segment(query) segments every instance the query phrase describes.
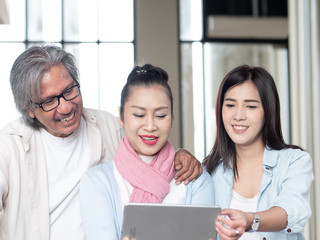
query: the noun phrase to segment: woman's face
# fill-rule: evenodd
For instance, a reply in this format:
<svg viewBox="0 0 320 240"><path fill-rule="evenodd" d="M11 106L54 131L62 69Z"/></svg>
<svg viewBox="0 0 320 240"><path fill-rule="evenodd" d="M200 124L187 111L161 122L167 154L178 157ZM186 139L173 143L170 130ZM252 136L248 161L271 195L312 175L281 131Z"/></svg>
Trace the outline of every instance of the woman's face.
<svg viewBox="0 0 320 240"><path fill-rule="evenodd" d="M138 155L152 156L156 154L165 144L168 139L172 125L171 107L171 103L165 88L155 84L150 86L137 86L131 87L129 97L124 106L123 117L119 121L121 126L125 128L125 133L131 145Z"/></svg>
<svg viewBox="0 0 320 240"><path fill-rule="evenodd" d="M258 143L262 143L262 138L261 134L264 123L264 112L258 89L251 81L247 81L242 84L237 85L229 89L225 94L223 103L222 112L223 123L227 133L237 147L242 146L250 146Z"/></svg>

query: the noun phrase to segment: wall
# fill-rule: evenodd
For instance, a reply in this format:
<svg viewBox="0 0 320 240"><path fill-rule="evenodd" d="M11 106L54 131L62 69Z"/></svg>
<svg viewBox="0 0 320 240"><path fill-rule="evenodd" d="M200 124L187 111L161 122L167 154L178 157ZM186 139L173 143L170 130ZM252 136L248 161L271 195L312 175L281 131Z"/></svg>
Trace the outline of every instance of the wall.
<svg viewBox="0 0 320 240"><path fill-rule="evenodd" d="M171 132L170 141L177 149L181 145L180 136L180 117L179 108L180 104L179 81L179 43L178 38L179 34L178 29L178 0L136 0L136 17L135 21L136 41L136 63L139 64L149 63L161 67L167 71L169 75L169 82L172 89L174 100L174 116L173 127Z"/></svg>

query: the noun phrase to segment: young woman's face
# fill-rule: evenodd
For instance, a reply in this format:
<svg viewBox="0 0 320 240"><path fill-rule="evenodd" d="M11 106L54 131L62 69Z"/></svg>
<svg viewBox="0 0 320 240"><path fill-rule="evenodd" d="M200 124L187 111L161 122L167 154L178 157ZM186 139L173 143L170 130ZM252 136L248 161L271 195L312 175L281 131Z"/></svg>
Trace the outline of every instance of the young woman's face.
<svg viewBox="0 0 320 240"><path fill-rule="evenodd" d="M165 144L168 139L172 125L171 106L170 100L165 88L159 85L152 85L148 87L142 86L131 87L130 95L124 106L123 118L120 118L120 125L125 128L125 133L131 145L138 155L150 156L155 155Z"/></svg>
<svg viewBox="0 0 320 240"><path fill-rule="evenodd" d="M264 112L262 104L258 90L254 84L250 81L247 81L242 84L234 87L228 90L225 95L222 109L222 113L223 123L228 135L237 146L249 146L257 143L258 142L262 143L262 138L261 134L264 123Z"/></svg>

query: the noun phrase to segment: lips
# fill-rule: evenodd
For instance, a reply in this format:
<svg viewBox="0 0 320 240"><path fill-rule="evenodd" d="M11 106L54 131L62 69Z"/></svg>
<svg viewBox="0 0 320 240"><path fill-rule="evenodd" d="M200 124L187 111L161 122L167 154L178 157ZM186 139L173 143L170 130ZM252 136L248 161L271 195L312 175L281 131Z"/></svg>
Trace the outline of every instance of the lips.
<svg viewBox="0 0 320 240"><path fill-rule="evenodd" d="M247 126L237 125L233 125L233 129L234 128L237 130L241 130L239 131L244 130L248 129L248 127Z"/></svg>
<svg viewBox="0 0 320 240"><path fill-rule="evenodd" d="M156 144L159 138L159 137L147 135L139 135L139 136L144 143L148 145L152 145Z"/></svg>
<svg viewBox="0 0 320 240"><path fill-rule="evenodd" d="M74 118L75 114L75 112L74 112L71 114L67 117L66 117L59 119L62 123L66 123L70 121Z"/></svg>

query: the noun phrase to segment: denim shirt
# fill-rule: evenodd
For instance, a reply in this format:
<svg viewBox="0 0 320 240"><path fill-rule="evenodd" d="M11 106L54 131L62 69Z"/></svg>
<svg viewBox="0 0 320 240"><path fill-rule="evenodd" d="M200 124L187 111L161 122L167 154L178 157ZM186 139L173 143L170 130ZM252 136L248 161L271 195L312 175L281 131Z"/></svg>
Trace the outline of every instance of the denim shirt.
<svg viewBox="0 0 320 240"><path fill-rule="evenodd" d="M277 232L259 232L261 239L265 240L270 239L275 239L279 240L286 239L304 239L301 232L311 216L310 197L310 187L314 177L313 175L312 160L308 153L297 149L291 149L273 150L266 146L264 153L263 162L264 171L260 187L259 198L257 208L257 212L267 210L275 206L283 208L286 212L288 216L288 224L284 230ZM214 194L215 204L223 208L229 208L231 200L233 184L233 172L231 168L224 168L221 160L220 163L211 175L214 183Z"/></svg>

